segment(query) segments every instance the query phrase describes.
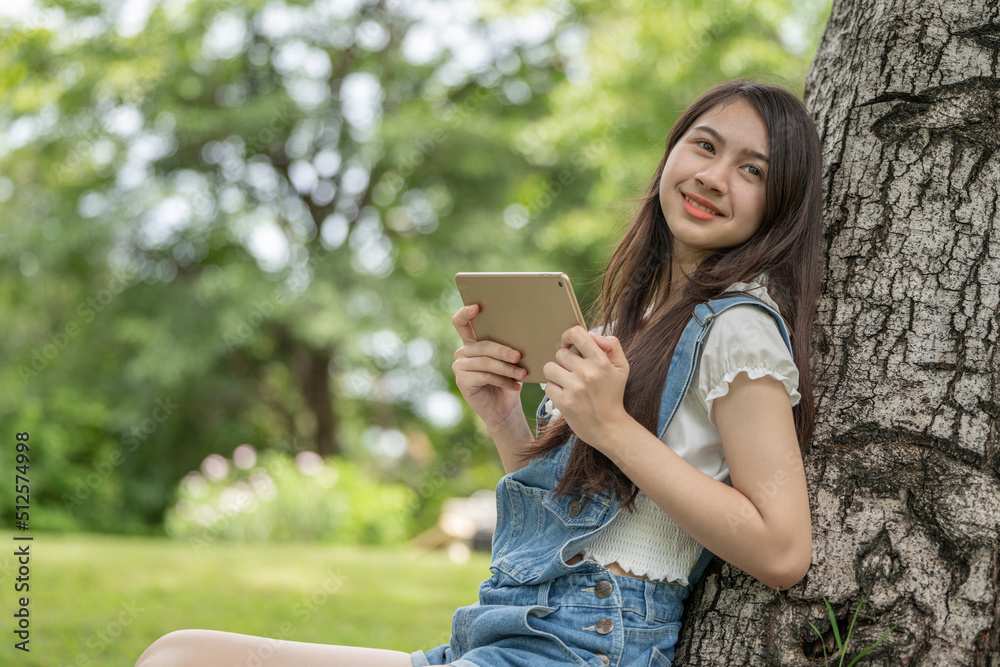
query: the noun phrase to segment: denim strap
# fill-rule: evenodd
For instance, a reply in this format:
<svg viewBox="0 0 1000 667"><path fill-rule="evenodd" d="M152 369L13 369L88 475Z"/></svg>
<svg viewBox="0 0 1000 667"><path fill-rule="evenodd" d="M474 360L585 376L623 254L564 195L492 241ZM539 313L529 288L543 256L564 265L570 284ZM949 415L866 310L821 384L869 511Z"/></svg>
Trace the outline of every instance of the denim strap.
<svg viewBox="0 0 1000 667"><path fill-rule="evenodd" d="M690 386L702 344L716 316L732 307L739 305L751 305L759 307L773 318L787 347L791 351L790 334L781 316L770 306L758 299L748 295L733 295L697 305L692 318L686 326L674 350L662 393L658 421L658 436L662 441L666 431ZM550 420L545 408L548 398L544 396L536 410L536 434Z"/></svg>
<svg viewBox="0 0 1000 667"><path fill-rule="evenodd" d="M692 318L686 326L673 354L662 394L658 426L659 439L663 440L666 431L690 386L703 342L715 318L723 312L737 305L752 305L761 308L773 318L786 346L791 351L790 334L779 313L762 301L747 295L733 295L697 305ZM693 588L714 556L704 546L688 578L688 588Z"/></svg>
<svg viewBox="0 0 1000 667"><path fill-rule="evenodd" d="M762 309L773 318L787 347L791 350L790 335L786 326L780 315L772 308L760 300L748 295L734 295L699 304L695 307L693 316L686 326L674 350L661 396L658 425L658 436L662 441L666 431L690 386L703 342L717 316L730 308L740 305L753 305Z"/></svg>

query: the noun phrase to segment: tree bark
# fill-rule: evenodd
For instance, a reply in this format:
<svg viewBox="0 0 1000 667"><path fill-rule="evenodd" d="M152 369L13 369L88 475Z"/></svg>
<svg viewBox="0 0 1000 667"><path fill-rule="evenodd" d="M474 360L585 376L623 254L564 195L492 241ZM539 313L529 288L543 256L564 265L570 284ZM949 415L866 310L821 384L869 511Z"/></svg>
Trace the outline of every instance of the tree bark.
<svg viewBox="0 0 1000 667"><path fill-rule="evenodd" d="M828 598L837 614L843 639L857 604L866 599L847 648L844 664L892 628L893 632L861 665L1000 665L1000 315L1000 237L996 199L1000 186L1000 11L996 0L837 0L807 80L805 101L816 119L824 147L826 190L826 263L819 311L816 359L819 424L806 462L814 524L814 561L805 581L778 594L717 559L691 597L675 665L822 665L822 648L807 619L824 632L833 664L839 662L822 598Z"/></svg>
<svg viewBox="0 0 1000 667"><path fill-rule="evenodd" d="M298 383L305 405L315 420L315 449L321 456L333 456L341 454L341 447L337 432L338 422L331 391L330 367L333 357L333 348L329 346L322 348L314 348L297 340L288 327L280 325L274 328L281 356L286 359L293 376Z"/></svg>

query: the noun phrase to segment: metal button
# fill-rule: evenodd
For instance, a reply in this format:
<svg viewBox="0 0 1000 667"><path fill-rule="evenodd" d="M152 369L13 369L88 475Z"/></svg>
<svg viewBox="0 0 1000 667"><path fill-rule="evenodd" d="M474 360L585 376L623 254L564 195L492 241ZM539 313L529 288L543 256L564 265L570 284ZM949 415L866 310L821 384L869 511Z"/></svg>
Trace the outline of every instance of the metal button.
<svg viewBox="0 0 1000 667"><path fill-rule="evenodd" d="M581 513L582 509L582 504L579 500L575 500L570 503L568 509L571 516L577 516Z"/></svg>
<svg viewBox="0 0 1000 667"><path fill-rule="evenodd" d="M598 598L603 599L608 598L613 593L613 587L610 581L606 580L600 580L595 587L595 594Z"/></svg>
<svg viewBox="0 0 1000 667"><path fill-rule="evenodd" d="M612 619L608 618L603 618L596 622L595 628L598 633L604 635L611 633L614 629L614 623Z"/></svg>
<svg viewBox="0 0 1000 667"><path fill-rule="evenodd" d="M606 666L610 665L610 660L607 655L606 655L602 653L599 653L595 656Z"/></svg>

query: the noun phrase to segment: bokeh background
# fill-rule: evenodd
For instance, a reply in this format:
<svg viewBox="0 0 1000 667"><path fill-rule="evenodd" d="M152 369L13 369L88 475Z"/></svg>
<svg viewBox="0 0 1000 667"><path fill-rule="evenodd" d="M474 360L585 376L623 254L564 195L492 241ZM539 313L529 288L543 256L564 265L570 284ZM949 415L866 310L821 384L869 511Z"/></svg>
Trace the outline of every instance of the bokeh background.
<svg viewBox="0 0 1000 667"><path fill-rule="evenodd" d="M503 471L490 439L455 389L450 367L458 341L449 320L461 303L452 278L459 271L565 271L573 278L584 310L594 297L603 264L661 155L666 135L677 114L707 86L739 75L780 83L798 93L829 12L829 0L544 1L37 0L0 6L0 412L2 420L0 528L14 530L14 433L30 432L30 529L35 541L32 653L0 647L0 661L45 665L129 664L156 635L192 625L312 641L367 644L409 650L447 641L450 612L471 600L488 563L469 540L440 540L443 503L493 488ZM14 562L0 558L0 604L14 608ZM526 385L522 397L529 416L542 395L537 385Z"/></svg>

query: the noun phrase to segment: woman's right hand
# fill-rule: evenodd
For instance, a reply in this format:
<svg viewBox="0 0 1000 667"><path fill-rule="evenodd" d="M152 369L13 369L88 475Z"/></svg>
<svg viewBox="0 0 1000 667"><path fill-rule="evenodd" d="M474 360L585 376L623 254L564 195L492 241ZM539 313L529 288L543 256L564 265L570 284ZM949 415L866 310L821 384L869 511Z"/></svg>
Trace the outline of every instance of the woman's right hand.
<svg viewBox="0 0 1000 667"><path fill-rule="evenodd" d="M515 411L520 413L520 391L523 385L520 379L526 375L526 371L515 364L520 358L520 352L495 342L477 340L471 322L479 312L478 304L462 307L453 317L452 323L464 343L455 353L455 360L452 366L458 388L469 405L483 420L490 431L506 422Z"/></svg>

